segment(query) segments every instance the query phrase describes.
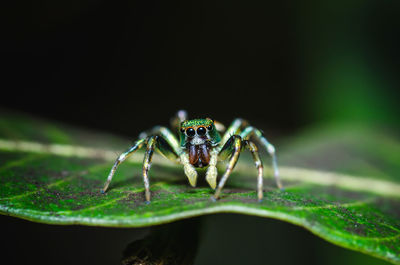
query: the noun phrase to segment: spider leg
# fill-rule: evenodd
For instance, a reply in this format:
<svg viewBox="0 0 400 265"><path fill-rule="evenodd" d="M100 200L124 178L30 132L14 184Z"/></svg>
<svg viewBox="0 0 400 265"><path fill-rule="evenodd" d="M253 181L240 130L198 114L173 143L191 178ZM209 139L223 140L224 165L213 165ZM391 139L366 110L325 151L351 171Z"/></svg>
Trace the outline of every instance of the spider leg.
<svg viewBox="0 0 400 265"><path fill-rule="evenodd" d="M182 152L177 138L176 137L168 128L161 126L156 126L151 129L147 131L140 133L139 138L144 138L155 135L160 136L164 139L173 150L174 153L179 154Z"/></svg>
<svg viewBox="0 0 400 265"><path fill-rule="evenodd" d="M105 193L114 175L119 164L125 160L136 151L146 144L146 149L144 158L143 163L143 178L145 189L145 193L146 201L150 203L150 196L149 181L148 172L151 166L152 157L155 149L157 150L165 157L172 160L177 161L178 155L173 148L163 136L154 135L149 137L143 138L139 140L127 151L123 153L118 157L113 166L110 172L102 192Z"/></svg>
<svg viewBox="0 0 400 265"><path fill-rule="evenodd" d="M143 178L145 189L145 194L146 202L150 204L150 186L149 181L148 172L151 166L152 157L154 153L155 148L158 138L158 136L152 136L148 138L146 150L143 162Z"/></svg>
<svg viewBox="0 0 400 265"><path fill-rule="evenodd" d="M214 123L216 128L219 133L224 133L226 130L226 128L224 124L218 121L214 120Z"/></svg>
<svg viewBox="0 0 400 265"><path fill-rule="evenodd" d="M184 121L187 120L188 115L186 110L179 110L171 120L170 119L171 128L175 129L177 132L180 128L180 124Z"/></svg>
<svg viewBox="0 0 400 265"><path fill-rule="evenodd" d="M148 172L150 168L151 164L152 156L155 149L162 155L168 159L174 161L178 161L179 156L175 150L174 146L171 145L168 140L161 135L158 136L152 136L149 138L145 155L143 166L143 176L145 187L145 192L146 200L149 204L150 200L149 181L148 176Z"/></svg>
<svg viewBox="0 0 400 265"><path fill-rule="evenodd" d="M250 138L251 134L255 135L255 136L266 149L268 152L272 159L272 164L274 175L275 181L279 189L283 190L283 186L280 179L279 175L279 171L278 167L277 162L275 147L266 139L261 130L251 126L247 126L240 134L240 135L243 139L247 139Z"/></svg>
<svg viewBox="0 0 400 265"><path fill-rule="evenodd" d="M178 156L173 149L173 148L163 136L154 135L147 138L147 145L143 162L143 170L142 168L143 176L143 180L145 189L145 193L146 203L150 203L150 199L151 195L150 190L149 176L148 173L150 169L152 162L152 158L155 150L157 150L165 157L172 160L177 160Z"/></svg>
<svg viewBox="0 0 400 265"><path fill-rule="evenodd" d="M243 143L246 147L251 152L255 165L258 170L257 186L257 190L258 200L261 201L263 197L263 167L262 160L260 159L257 147L254 143L248 140L244 140Z"/></svg>
<svg viewBox="0 0 400 265"><path fill-rule="evenodd" d="M116 160L109 174L106 182L103 189L102 188L102 193L105 193L115 173L118 166L136 151L142 147L146 141L146 138L141 138L135 142L133 146L132 146L125 152L120 155Z"/></svg>
<svg viewBox="0 0 400 265"><path fill-rule="evenodd" d="M223 136L222 135L221 143L226 143L229 139L232 136L239 133L241 128L248 123L244 120L240 118L236 118L226 130Z"/></svg>
<svg viewBox="0 0 400 265"><path fill-rule="evenodd" d="M232 135L225 144L219 154L220 154L222 158L224 158L229 155L227 154L232 154L230 158L228 163L227 168L219 183L218 184L217 189L213 197L211 197L215 200L218 199L222 189L225 183L230 175L238 160L240 153L242 145L242 140L240 136L238 135Z"/></svg>

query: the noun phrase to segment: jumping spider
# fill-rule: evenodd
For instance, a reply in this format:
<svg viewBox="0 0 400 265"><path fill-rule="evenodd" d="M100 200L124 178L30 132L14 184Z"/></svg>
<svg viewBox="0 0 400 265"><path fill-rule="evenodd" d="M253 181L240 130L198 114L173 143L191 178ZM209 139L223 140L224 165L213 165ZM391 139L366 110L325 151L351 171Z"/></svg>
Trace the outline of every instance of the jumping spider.
<svg viewBox="0 0 400 265"><path fill-rule="evenodd" d="M185 173L191 185L195 188L197 179L197 173L196 168L208 167L206 174L206 179L212 189L216 189L215 193L211 199L215 200L219 198L221 191L237 162L241 151L243 147L247 148L251 152L255 165L258 170L257 193L259 202L263 197L263 167L262 162L259 156L257 147L249 138L254 137L267 150L272 159L272 165L277 186L281 189L283 188L280 180L274 146L268 142L260 130L251 126L243 119L235 119L230 126L221 137L220 132L224 131L225 127L220 123L209 118L188 120L186 111L180 110L171 121L172 125L178 130L180 140L166 127L157 126L150 130L140 134L138 140L125 152L120 155L115 162L109 174L106 182L102 190L103 194L107 189L119 164L139 149L146 146L143 168L143 176L146 202L150 203L150 195L148 171L149 171L154 150L158 150L163 155L167 158L183 165ZM229 159L226 170L219 182L217 187L217 162Z"/></svg>

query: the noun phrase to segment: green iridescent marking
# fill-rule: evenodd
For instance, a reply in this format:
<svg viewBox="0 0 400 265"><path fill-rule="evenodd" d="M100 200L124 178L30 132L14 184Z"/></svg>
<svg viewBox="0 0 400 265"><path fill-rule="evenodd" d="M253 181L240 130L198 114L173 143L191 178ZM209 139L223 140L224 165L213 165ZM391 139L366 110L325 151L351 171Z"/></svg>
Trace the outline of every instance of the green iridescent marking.
<svg viewBox="0 0 400 265"><path fill-rule="evenodd" d="M213 122L211 119L195 119L193 120L188 120L184 121L181 125L182 128L191 127L204 126L208 126L214 123Z"/></svg>

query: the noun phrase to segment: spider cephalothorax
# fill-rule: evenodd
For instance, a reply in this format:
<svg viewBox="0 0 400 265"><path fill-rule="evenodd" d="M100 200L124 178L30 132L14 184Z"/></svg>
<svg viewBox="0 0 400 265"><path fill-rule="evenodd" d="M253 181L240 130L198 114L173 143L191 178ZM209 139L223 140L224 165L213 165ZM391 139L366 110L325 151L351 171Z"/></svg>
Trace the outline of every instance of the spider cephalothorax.
<svg viewBox="0 0 400 265"><path fill-rule="evenodd" d="M150 130L139 135L139 138L132 147L118 157L112 168L102 191L106 191L119 164L136 151L145 145L146 149L143 168L143 175L146 201L150 203L150 193L148 173L151 163L153 153L156 148L166 157L183 165L185 174L188 178L189 182L192 186L196 186L197 178L197 173L196 168L208 167L206 173L206 179L212 189L217 189L212 199L218 199L222 189L238 160L240 153L243 148L247 148L252 154L255 165L258 170L257 192L259 201L263 196L263 165L258 153L257 146L249 139L252 137L258 140L261 145L265 148L271 156L275 179L278 187L282 189L276 160L275 149L272 144L269 143L260 130L251 126L243 119L236 119L221 137L220 132L224 131L225 127L221 124L209 118L188 120L187 115L185 111L179 111L176 116L172 121L172 125L179 131L179 142L175 135L166 127L157 126ZM220 180L217 188L217 161L229 159L226 171Z"/></svg>

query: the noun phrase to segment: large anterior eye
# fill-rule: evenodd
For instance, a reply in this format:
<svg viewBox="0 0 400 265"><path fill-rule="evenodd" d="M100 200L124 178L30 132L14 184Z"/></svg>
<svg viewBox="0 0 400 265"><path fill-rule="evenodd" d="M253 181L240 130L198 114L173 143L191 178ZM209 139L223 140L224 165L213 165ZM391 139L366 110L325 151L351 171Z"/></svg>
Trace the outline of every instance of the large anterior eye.
<svg viewBox="0 0 400 265"><path fill-rule="evenodd" d="M200 136L204 136L205 135L207 130L206 129L205 127L199 127L197 130L197 134Z"/></svg>
<svg viewBox="0 0 400 265"><path fill-rule="evenodd" d="M186 135L190 137L193 137L195 134L195 130L192 128L188 128L186 131Z"/></svg>

